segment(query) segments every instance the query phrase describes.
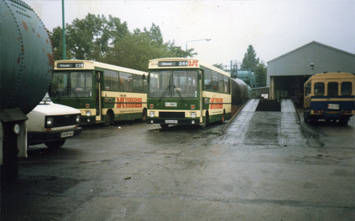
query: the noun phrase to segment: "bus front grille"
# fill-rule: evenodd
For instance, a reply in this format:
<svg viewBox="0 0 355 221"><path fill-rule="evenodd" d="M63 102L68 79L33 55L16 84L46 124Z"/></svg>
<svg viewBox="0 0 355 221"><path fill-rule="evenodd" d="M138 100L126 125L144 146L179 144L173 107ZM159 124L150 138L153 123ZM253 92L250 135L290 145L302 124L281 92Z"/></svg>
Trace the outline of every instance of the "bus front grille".
<svg viewBox="0 0 355 221"><path fill-rule="evenodd" d="M185 113L183 112L159 112L159 117L162 118L185 118Z"/></svg>

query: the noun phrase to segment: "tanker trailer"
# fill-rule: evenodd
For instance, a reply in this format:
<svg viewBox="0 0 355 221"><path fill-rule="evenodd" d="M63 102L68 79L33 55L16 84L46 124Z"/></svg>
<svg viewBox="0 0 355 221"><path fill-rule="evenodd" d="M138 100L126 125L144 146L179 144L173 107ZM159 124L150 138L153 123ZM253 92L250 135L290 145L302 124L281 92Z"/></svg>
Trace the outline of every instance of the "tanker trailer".
<svg viewBox="0 0 355 221"><path fill-rule="evenodd" d="M244 101L246 99L249 97L248 94L248 86L243 80L236 78L238 79L231 79L232 91L232 105L241 105Z"/></svg>
<svg viewBox="0 0 355 221"><path fill-rule="evenodd" d="M0 155L1 175L2 181L5 179L17 178L17 157L27 157L27 143L25 122L27 118L26 114L30 112L40 101L44 96L49 86L53 69L53 55L52 48L48 33L42 22L30 6L20 0L0 0Z"/></svg>

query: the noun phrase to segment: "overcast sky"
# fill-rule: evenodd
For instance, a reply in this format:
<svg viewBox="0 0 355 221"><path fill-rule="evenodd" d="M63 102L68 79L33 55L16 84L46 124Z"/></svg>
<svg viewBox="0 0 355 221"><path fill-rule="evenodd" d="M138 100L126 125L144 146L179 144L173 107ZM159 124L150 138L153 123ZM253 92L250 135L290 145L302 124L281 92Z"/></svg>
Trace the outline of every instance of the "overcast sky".
<svg viewBox="0 0 355 221"><path fill-rule="evenodd" d="M188 47L194 48L198 54L196 57L204 60L212 64L220 64L229 65L231 60L235 60L241 62L249 44L253 45L258 57L265 63L275 58L310 42L315 41L355 54L355 0L259 0L255 1L235 0L168 0L164 1L152 0L139 1L132 0L65 0L65 21L70 24L75 18L83 19L88 13L117 17L126 22L130 30L148 28L154 23L160 27L165 42L174 40L176 45L185 49L187 40L210 39L212 41L197 41L188 43ZM33 8L40 17L47 28L52 31L54 27L61 26L62 22L62 0L23 0Z"/></svg>

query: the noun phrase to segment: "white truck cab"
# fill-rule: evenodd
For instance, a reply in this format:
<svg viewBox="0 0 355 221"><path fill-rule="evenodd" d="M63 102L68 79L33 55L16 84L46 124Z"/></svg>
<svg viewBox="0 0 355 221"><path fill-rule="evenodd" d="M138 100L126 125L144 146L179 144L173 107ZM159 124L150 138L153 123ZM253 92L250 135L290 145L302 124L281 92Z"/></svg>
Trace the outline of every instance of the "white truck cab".
<svg viewBox="0 0 355 221"><path fill-rule="evenodd" d="M42 144L43 143L50 148L59 148L65 143L66 139L81 134L81 128L79 127L80 119L81 112L74 108L67 106L53 103L47 93L43 99L31 112L27 114L28 119L26 123L27 127L27 133L28 145Z"/></svg>

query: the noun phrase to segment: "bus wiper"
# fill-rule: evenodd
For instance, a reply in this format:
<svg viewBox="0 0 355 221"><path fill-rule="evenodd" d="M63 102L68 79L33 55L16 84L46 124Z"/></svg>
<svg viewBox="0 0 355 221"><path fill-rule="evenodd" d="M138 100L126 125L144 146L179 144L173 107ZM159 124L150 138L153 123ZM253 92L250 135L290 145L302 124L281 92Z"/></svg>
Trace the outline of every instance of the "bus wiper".
<svg viewBox="0 0 355 221"><path fill-rule="evenodd" d="M180 90L177 90L175 85L174 84L174 88L183 102L185 103L183 98L180 92L178 91Z"/></svg>
<svg viewBox="0 0 355 221"><path fill-rule="evenodd" d="M158 101L159 102L160 102L162 98L163 98L170 87L170 86L169 84L162 94Z"/></svg>

